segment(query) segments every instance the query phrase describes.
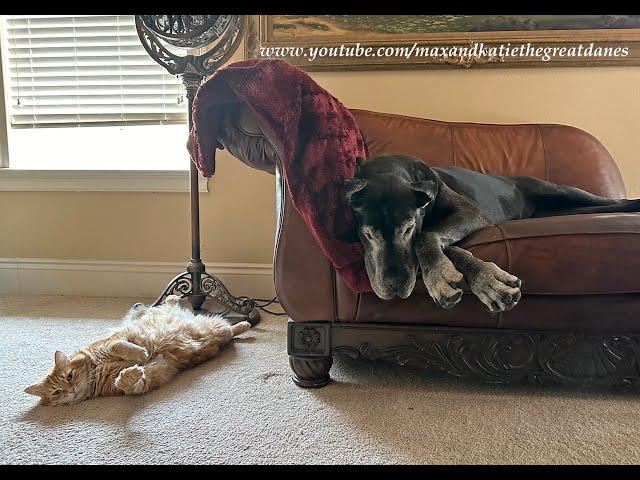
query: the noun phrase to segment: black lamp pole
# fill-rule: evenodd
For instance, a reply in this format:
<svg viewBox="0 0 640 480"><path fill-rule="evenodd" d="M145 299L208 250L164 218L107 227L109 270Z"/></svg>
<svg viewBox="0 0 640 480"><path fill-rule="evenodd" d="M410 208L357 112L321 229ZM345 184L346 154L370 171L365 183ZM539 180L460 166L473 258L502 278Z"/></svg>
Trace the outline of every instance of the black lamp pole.
<svg viewBox="0 0 640 480"><path fill-rule="evenodd" d="M204 78L212 73L229 59L239 46L244 27L244 17L237 15L135 15L135 21L138 35L147 53L170 73L181 77L187 93L188 105L188 126L190 132L192 125L192 104L196 93ZM191 246L191 258L186 267L186 271L174 277L163 292L152 305L157 305L163 302L168 295L175 294L188 298L194 310L200 310L206 298L209 297L227 309L247 317L251 323L256 324L260 318L255 302L249 297L234 297L216 276L206 272L206 268L200 257L199 189L198 180L198 172L195 163L190 161ZM199 55L177 55L171 51L171 46L184 50L199 48L207 50Z"/></svg>

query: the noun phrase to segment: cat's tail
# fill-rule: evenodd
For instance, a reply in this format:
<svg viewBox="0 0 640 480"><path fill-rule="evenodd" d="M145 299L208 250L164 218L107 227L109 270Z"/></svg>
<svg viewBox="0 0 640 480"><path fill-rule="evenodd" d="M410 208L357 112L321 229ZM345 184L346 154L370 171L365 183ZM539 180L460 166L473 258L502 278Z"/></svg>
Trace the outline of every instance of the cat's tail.
<svg viewBox="0 0 640 480"><path fill-rule="evenodd" d="M247 321L241 321L231 326L233 335L234 336L241 334L247 331L251 328L251 324Z"/></svg>

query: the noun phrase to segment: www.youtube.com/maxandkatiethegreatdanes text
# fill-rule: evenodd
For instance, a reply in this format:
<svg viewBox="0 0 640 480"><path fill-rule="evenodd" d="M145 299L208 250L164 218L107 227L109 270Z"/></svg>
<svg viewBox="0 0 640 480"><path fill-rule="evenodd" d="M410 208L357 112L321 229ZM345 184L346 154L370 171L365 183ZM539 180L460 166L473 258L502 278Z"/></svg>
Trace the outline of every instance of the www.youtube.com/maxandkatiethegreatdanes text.
<svg viewBox="0 0 640 480"><path fill-rule="evenodd" d="M426 46L415 43L404 46L368 46L357 43L353 45L319 46L298 47L294 46L260 46L259 57L278 58L306 58L310 63L319 58L336 57L402 57L406 59L415 58L453 58L457 57L496 58L521 57L538 58L545 63L555 57L593 57L597 58L608 57L626 57L629 53L629 48L624 46L612 47L606 47L598 46L593 43L564 46L537 46L531 43L521 44L512 46L511 43L486 45L482 41L465 46Z"/></svg>

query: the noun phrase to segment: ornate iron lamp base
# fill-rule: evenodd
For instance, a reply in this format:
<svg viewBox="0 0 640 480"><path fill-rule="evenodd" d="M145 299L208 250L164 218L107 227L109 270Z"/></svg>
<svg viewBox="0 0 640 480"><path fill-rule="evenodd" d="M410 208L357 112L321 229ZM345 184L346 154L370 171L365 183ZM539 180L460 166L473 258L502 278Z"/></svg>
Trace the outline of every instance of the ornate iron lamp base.
<svg viewBox="0 0 640 480"><path fill-rule="evenodd" d="M181 75L188 99L188 131L192 130L192 106L196 92L205 77L211 74L228 60L239 46L244 27L244 17L236 15L135 15L135 21L139 39L148 54L171 74ZM152 306L160 305L169 295L177 295L182 298L187 297L195 311L200 311L206 299L210 298L223 307L222 313L232 322L246 320L255 325L260 319L256 303L249 297L234 297L217 277L205 271L205 267L200 258L200 240L198 172L193 160L190 164L191 239L192 253L186 271L174 277ZM209 46L213 46L204 53L192 55L190 50ZM164 42L188 54L182 56L171 51Z"/></svg>
<svg viewBox="0 0 640 480"><path fill-rule="evenodd" d="M219 278L205 271L205 266L202 262L191 260L187 266L187 271L179 274L172 279L163 292L150 306L156 306L162 304L168 295L177 295L184 299L186 296L195 311L201 310L203 304L208 297L224 308L217 313L225 314L232 322L246 320L250 322L252 326L260 322L260 314L254 301L248 297L236 297L231 294ZM229 315L230 311L238 315Z"/></svg>

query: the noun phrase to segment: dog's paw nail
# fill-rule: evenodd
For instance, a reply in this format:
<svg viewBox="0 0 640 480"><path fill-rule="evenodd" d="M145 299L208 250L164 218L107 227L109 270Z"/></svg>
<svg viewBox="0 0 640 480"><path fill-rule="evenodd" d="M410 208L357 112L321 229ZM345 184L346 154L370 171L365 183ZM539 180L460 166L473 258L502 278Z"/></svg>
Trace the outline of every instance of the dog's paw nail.
<svg viewBox="0 0 640 480"><path fill-rule="evenodd" d="M519 279L517 277L515 281L509 281L505 282L508 286L516 288L521 288L522 284L522 281Z"/></svg>
<svg viewBox="0 0 640 480"><path fill-rule="evenodd" d="M437 305L445 309L449 309L455 306L461 299L463 294L462 290L458 290L453 294L449 296L445 297L446 296L437 297L434 299Z"/></svg>

